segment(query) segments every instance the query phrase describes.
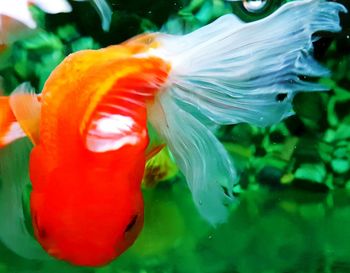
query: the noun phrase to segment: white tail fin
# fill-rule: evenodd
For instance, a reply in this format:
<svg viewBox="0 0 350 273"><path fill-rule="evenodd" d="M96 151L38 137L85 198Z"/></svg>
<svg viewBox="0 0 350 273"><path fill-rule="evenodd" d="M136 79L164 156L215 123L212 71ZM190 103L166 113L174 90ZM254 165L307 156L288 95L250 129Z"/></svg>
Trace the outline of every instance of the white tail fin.
<svg viewBox="0 0 350 273"><path fill-rule="evenodd" d="M336 3L319 0L291 2L283 6L272 15L262 20L246 24L241 22L233 15L225 15L206 27L182 37L168 36L161 38L164 50L161 54L172 61L173 65L171 93L173 97L189 104L206 116L219 124L231 124L241 122L247 122L262 126L271 125L292 114L292 100L297 91L320 91L326 89L318 84L303 81L299 76L309 76L316 77L328 75L328 71L317 63L312 57L314 33L320 31L328 31L335 32L340 30L338 12L347 10L341 5Z"/></svg>
<svg viewBox="0 0 350 273"><path fill-rule="evenodd" d="M106 1L107 0L94 0L92 1L91 2L93 6L94 6L102 21L102 29L106 32L109 30L111 22L112 17L112 13L113 13L110 7Z"/></svg>
<svg viewBox="0 0 350 273"><path fill-rule="evenodd" d="M60 13L63 12L70 12L72 11L72 7L70 5L68 1L64 0L46 1L48 0L32 0L31 3L33 3L41 9L47 13L54 14Z"/></svg>
<svg viewBox="0 0 350 273"><path fill-rule="evenodd" d="M232 198L231 190L236 174L228 154L222 145L209 129L190 114L179 107L167 92L162 96L158 97L154 105L149 108L149 117L155 128L168 145L174 157L179 168L185 176L186 180L193 195L194 201L202 215L212 224L216 224L225 221L228 213L226 206Z"/></svg>
<svg viewBox="0 0 350 273"><path fill-rule="evenodd" d="M228 156L222 146L204 125L208 119L218 124L230 124L246 122L260 126L267 126L278 122L292 114L292 101L295 94L300 91L320 91L325 90L324 86L302 80L301 76L319 77L329 75L328 71L316 62L312 56L313 48L312 42L317 38L314 34L320 31L340 32L339 19L339 12L346 12L345 8L338 3L319 0L304 0L287 3L269 17L250 23L243 23L233 15L223 16L211 24L184 36L160 35L161 49L156 49L153 54L170 61L172 65L168 90L160 93L157 102L158 106L150 109L153 125L165 139L187 180L192 192L196 204L205 218L214 223L223 220L225 207L223 200L222 178L226 177L229 193L232 189L232 185L235 174L229 162ZM151 112L157 112L158 116Z"/></svg>
<svg viewBox="0 0 350 273"><path fill-rule="evenodd" d="M109 31L113 12L108 3L106 0L74 0L77 1L89 1L93 6L97 12L100 17L102 21L102 28L105 32Z"/></svg>

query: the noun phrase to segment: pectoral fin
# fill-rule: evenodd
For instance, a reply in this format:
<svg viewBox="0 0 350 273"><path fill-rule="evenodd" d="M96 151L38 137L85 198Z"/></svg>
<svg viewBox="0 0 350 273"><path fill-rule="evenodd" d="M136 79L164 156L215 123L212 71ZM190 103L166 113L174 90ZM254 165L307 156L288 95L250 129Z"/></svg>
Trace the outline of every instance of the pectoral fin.
<svg viewBox="0 0 350 273"><path fill-rule="evenodd" d="M38 99L38 95L34 93L31 87L28 83L24 83L19 86L14 90L9 99L9 103L13 113L20 126L22 129L32 142L35 145L39 143L39 129L41 109L41 104Z"/></svg>
<svg viewBox="0 0 350 273"><path fill-rule="evenodd" d="M172 179L179 173L179 170L174 160L173 160L169 151L165 146L165 144L161 145L163 146L158 146L158 150L154 149L154 152L150 158L151 153L147 154L147 161L144 175L143 180L143 185L146 187L154 187L160 182Z"/></svg>
<svg viewBox="0 0 350 273"><path fill-rule="evenodd" d="M159 144L161 145L149 147L146 151L146 160L150 160L151 159L159 153L166 145L164 144Z"/></svg>
<svg viewBox="0 0 350 273"><path fill-rule="evenodd" d="M1 148L9 144L18 139L25 137L25 134L21 128L14 115L9 104L9 97L5 96L1 96L0 99L0 148Z"/></svg>
<svg viewBox="0 0 350 273"><path fill-rule="evenodd" d="M0 223L0 243L19 256L28 259L41 260L50 259L45 252L31 234L25 223L25 211L29 210L29 204L24 202L23 195L27 186L30 185L28 162L29 157L32 147L27 139L23 139L0 150L0 172L1 176L0 183L0 214L1 218Z"/></svg>

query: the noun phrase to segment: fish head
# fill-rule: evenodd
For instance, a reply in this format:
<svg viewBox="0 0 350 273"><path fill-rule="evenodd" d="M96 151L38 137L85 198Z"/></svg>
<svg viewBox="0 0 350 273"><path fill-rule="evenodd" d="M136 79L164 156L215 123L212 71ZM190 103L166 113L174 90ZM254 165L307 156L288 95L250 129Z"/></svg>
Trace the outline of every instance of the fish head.
<svg viewBox="0 0 350 273"><path fill-rule="evenodd" d="M123 167L116 166L117 172L111 166L92 164L84 164L68 162L61 166L57 167L41 179L46 179L45 184L33 188L31 196L31 213L35 236L41 245L50 255L73 264L83 266L99 266L104 265L112 261L130 247L136 239L142 228L144 219L143 202L140 185L144 167L144 160Z"/></svg>

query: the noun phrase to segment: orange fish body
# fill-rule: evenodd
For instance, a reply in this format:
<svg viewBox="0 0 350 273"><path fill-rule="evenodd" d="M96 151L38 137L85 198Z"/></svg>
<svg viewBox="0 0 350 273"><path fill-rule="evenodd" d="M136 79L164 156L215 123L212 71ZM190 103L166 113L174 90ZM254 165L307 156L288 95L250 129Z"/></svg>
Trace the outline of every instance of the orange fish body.
<svg viewBox="0 0 350 273"><path fill-rule="evenodd" d="M143 225L143 203L140 184L143 176L146 159L146 150L148 143L146 106L153 98L166 79L170 66L159 58L141 58L134 57L149 45L143 43L149 39L139 37L124 44L94 51L88 50L72 54L63 61L53 72L47 81L40 97L40 113L39 132L35 133L33 128L25 129L28 125L27 118L18 118L24 114L17 115L18 121L35 144L30 157L30 177L33 189L31 196L31 212L35 235L42 246L49 254L77 265L94 266L101 265L109 262L119 255L134 242ZM16 100L21 101L21 93Z"/></svg>
<svg viewBox="0 0 350 273"><path fill-rule="evenodd" d="M42 112L40 124L40 143L33 149L30 160L30 175L33 186L31 201L31 209L36 236L44 248L52 255L79 265L100 265L109 262L131 245L142 228L143 220L143 204L140 185L144 171L148 141L147 127L146 104L155 94L166 78L168 65L158 59L141 60L133 57L133 48L126 44L95 51L85 51L70 55L51 75L44 88L42 95ZM105 116L117 116L119 121L124 119L132 121L132 125L126 124L126 128L107 131L101 136L88 135L89 129L94 135L98 129L96 123ZM112 146L112 150L102 147L103 151L90 151L87 147L89 142L103 141L117 143L117 147ZM143 92L139 94L134 90Z"/></svg>

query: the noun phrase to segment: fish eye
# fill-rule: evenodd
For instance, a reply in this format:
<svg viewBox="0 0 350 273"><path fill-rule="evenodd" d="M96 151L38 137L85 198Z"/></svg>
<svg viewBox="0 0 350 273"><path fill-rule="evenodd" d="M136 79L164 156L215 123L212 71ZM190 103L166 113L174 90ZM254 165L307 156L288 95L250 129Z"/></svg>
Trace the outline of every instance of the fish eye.
<svg viewBox="0 0 350 273"><path fill-rule="evenodd" d="M123 232L125 233L129 232L134 226L135 225L137 221L138 215L134 215L131 219L127 226L126 227L125 231Z"/></svg>
<svg viewBox="0 0 350 273"><path fill-rule="evenodd" d="M36 213L33 218L33 220L35 224L36 229L38 233L38 236L42 239L46 238L47 237L47 233L46 229L41 226L39 226L38 221L38 219Z"/></svg>

